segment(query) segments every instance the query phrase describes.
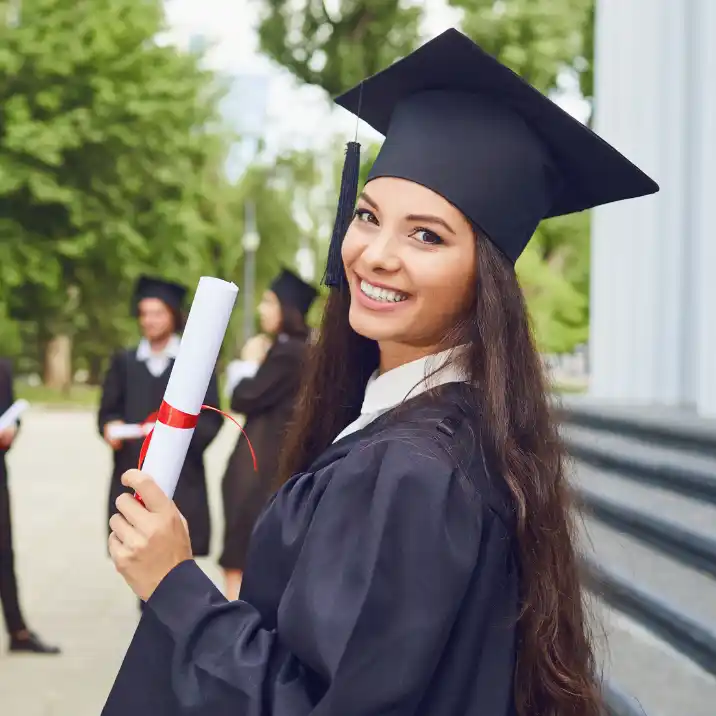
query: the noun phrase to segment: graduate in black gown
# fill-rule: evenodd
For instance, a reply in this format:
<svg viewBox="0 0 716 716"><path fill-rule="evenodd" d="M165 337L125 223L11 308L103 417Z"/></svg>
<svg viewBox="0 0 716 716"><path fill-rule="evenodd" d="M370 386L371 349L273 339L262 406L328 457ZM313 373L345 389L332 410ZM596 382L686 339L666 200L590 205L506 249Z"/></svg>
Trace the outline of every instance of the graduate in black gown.
<svg viewBox="0 0 716 716"><path fill-rule="evenodd" d="M183 325L182 306L187 290L184 286L155 277L143 276L138 280L133 299L133 304L142 335L139 345L116 353L113 357L104 380L98 414L99 431L114 451L108 501L109 516L117 512L115 503L118 496L128 490L121 483L121 475L138 464L142 440L112 440L107 427L114 424L142 424L160 407L180 342L179 333ZM177 487L175 499L188 522L194 555L205 556L209 551L211 528L203 454L221 428L223 418L212 411L204 411L200 415ZM216 377L212 376L204 403L220 407Z"/></svg>
<svg viewBox="0 0 716 716"><path fill-rule="evenodd" d="M229 365L229 382L232 410L245 416L244 430L252 445L256 458L258 469L254 469L253 459L246 439L239 438L227 465L222 484L224 515L224 546L219 562L224 571L227 597L235 599L239 592L250 538L255 522L276 486L279 455L300 385L309 331L305 318L317 294L316 289L285 268L272 282L262 298L258 310L262 332L248 341L244 347L241 360Z"/></svg>
<svg viewBox="0 0 716 716"><path fill-rule="evenodd" d="M13 445L17 435L18 426L9 426L0 431L0 603L10 643L9 652L17 653L60 654L60 648L46 643L34 632L29 629L25 621L20 605L14 555L8 469L6 462L6 455ZM12 364L3 358L0 362L0 416L15 403L13 385Z"/></svg>
<svg viewBox="0 0 716 716"><path fill-rule="evenodd" d="M145 508L127 496L111 523L110 550L116 567L147 606L106 704L103 715L282 716L513 716L598 716L602 705L584 610L571 524L563 454L514 265L542 219L657 191L657 185L624 157L460 33L452 29L337 100L387 136L354 211L357 164L354 146L349 146L325 282L333 287L281 468L286 480L265 509L254 530L240 600L228 603L191 558L180 513L149 477L135 470L122 478L144 496Z"/></svg>

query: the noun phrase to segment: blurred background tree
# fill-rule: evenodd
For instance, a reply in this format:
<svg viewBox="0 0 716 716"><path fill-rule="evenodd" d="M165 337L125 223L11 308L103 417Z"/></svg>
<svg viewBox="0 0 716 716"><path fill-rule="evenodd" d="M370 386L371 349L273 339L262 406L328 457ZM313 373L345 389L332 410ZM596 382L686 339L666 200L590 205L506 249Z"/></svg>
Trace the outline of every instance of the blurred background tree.
<svg viewBox="0 0 716 716"><path fill-rule="evenodd" d="M322 150L261 151L235 184L227 178L226 162L230 149L239 139L222 122L221 104L227 82L204 66L207 47L185 51L160 39L166 29L162 0L25 0L0 2L0 132L0 353L14 357L21 373L40 372L48 384L66 389L78 368L96 382L112 349L137 338L129 302L134 281L141 272L155 272L193 286L203 273L241 281L246 199L253 201L261 246L257 257L256 300L281 265L295 266L298 248L315 256L316 282L321 279L332 223L346 137L336 137ZM260 0L262 11L258 34L262 51L302 82L322 88L328 99L408 53L421 42L422 5L390 0L336 0L329 5L313 1ZM462 13L462 30L544 92L559 96L566 86L579 87L587 102L592 98L594 0L446 0ZM549 352L568 351L587 338L589 278L589 216L585 214L544 222L518 266L541 349ZM238 305L223 357L234 355L242 318ZM363 182L380 145L363 145L361 175Z"/></svg>

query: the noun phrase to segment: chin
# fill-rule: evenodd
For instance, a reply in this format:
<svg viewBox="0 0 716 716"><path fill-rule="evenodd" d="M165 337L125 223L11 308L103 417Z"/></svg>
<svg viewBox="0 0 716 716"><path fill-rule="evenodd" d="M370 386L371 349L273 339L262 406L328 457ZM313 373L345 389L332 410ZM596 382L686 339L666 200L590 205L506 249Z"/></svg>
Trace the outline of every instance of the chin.
<svg viewBox="0 0 716 716"><path fill-rule="evenodd" d="M349 322L352 329L358 334L365 338L379 342L384 341L397 341L401 339L402 333L399 326L394 325L393 317L375 315L371 315L362 310L351 307L349 314Z"/></svg>

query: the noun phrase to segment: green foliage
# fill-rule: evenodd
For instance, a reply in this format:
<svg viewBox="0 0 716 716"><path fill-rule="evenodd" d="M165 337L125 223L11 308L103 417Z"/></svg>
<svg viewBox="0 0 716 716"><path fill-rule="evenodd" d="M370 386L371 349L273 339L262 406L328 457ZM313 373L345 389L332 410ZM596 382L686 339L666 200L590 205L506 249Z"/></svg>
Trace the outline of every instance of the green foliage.
<svg viewBox="0 0 716 716"><path fill-rule="evenodd" d="M449 4L465 11L461 29L485 49L541 91L548 92L556 87L559 74L568 68L579 75L591 73L593 46L592 40L594 0L448 0Z"/></svg>
<svg viewBox="0 0 716 716"><path fill-rule="evenodd" d="M329 11L323 0L262 0L263 11L259 32L261 49L270 57L288 69L302 82L322 87L331 96L337 95L409 53L416 46L422 10L419 4L408 5L400 0L339 0L331 4L337 9Z"/></svg>
<svg viewBox="0 0 716 716"><path fill-rule="evenodd" d="M33 324L30 333L39 350L49 337L60 332L74 336L82 361L92 361L126 339L133 323L127 316L133 281L144 270L193 283L205 270L214 231L203 191L208 162L217 158L216 139L207 128L216 126L220 87L200 65L200 58L154 42L164 27L160 0L23 0L18 23L0 25L0 299L15 319ZM7 11L9 3L1 3L0 12Z"/></svg>

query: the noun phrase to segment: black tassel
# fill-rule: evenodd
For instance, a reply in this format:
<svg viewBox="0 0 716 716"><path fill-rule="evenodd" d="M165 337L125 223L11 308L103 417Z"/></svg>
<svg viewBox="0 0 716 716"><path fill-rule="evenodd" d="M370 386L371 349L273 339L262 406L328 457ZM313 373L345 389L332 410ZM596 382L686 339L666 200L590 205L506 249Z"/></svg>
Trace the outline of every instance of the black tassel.
<svg viewBox="0 0 716 716"><path fill-rule="evenodd" d="M357 198L360 164L360 143L352 141L347 144L346 153L341 179L339 198L333 231L329 248L327 263L323 283L328 287L341 289L347 285L341 254L342 243L353 217Z"/></svg>

